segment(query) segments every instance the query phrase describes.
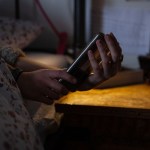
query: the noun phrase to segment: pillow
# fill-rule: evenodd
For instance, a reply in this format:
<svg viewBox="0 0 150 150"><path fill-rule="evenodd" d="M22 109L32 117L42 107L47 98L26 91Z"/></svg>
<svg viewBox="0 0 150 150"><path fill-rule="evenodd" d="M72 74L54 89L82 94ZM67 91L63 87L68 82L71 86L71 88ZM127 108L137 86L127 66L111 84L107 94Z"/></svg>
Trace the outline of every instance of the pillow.
<svg viewBox="0 0 150 150"><path fill-rule="evenodd" d="M34 23L30 21L18 20L2 17L0 19L0 44L1 46L6 45L23 49L24 48L26 47L38 37L43 30L43 27L41 25Z"/></svg>

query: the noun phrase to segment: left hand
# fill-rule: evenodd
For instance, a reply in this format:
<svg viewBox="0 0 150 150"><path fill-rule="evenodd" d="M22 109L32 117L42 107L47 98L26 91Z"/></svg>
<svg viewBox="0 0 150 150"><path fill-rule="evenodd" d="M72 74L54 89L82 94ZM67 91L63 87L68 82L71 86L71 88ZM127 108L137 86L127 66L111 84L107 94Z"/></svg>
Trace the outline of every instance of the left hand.
<svg viewBox="0 0 150 150"><path fill-rule="evenodd" d="M98 64L95 58L94 57L93 53L90 49L88 52L88 56L93 70L93 72L80 86L78 90L88 90L103 82L113 76L119 71L121 67L121 63L123 59L122 50L117 40L113 34L112 33L104 35L104 38L106 42L105 44L103 41L99 40L96 41L96 44L100 54L101 60L101 64ZM109 55L108 53L109 50ZM106 50L107 48L107 52Z"/></svg>

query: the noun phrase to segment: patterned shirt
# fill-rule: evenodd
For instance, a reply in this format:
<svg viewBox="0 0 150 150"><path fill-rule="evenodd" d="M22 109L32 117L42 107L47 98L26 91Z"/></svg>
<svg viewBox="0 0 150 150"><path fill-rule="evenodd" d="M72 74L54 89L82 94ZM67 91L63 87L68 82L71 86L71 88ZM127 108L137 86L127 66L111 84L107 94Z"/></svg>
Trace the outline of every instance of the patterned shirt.
<svg viewBox="0 0 150 150"><path fill-rule="evenodd" d="M55 113L55 110L54 105L47 105L37 102L24 99L25 103L26 104L24 104L33 122L35 128L38 133L39 134L42 141L43 142L44 142L47 135L55 132L59 127L60 122L63 115L64 114ZM25 54L21 49L15 47L5 46L1 46L0 49L0 58L3 58L7 64L11 65L9 66L14 66L17 60L20 56L24 58ZM7 91L3 90L3 93L1 90L0 95L0 99L2 98L1 93L5 94L4 93ZM16 89L20 92L15 82L12 83L15 83ZM11 76L10 72L9 71L9 76ZM15 91L16 90L12 91L15 92ZM9 93L9 91L6 92ZM22 99L21 96L20 99ZM8 67L7 70L8 72ZM7 67L6 65L5 67ZM4 98L6 98L5 96Z"/></svg>
<svg viewBox="0 0 150 150"><path fill-rule="evenodd" d="M23 56L25 56L25 54L21 49L8 46L3 46L1 47L0 48L0 55L8 64L13 65L14 65L18 58L18 57Z"/></svg>
<svg viewBox="0 0 150 150"><path fill-rule="evenodd" d="M37 134L34 127L32 120L25 107L23 101L20 91L12 75L5 62L1 57L0 60L0 149L3 150L43 150L43 146L38 135Z"/></svg>

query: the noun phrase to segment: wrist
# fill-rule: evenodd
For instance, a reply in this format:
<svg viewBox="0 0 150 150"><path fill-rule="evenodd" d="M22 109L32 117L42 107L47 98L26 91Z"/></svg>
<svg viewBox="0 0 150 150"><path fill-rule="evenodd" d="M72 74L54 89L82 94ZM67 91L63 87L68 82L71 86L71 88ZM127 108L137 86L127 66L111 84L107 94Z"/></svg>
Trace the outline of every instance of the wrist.
<svg viewBox="0 0 150 150"><path fill-rule="evenodd" d="M23 70L19 68L13 68L11 71L12 74L16 82L18 80L20 76L23 72Z"/></svg>

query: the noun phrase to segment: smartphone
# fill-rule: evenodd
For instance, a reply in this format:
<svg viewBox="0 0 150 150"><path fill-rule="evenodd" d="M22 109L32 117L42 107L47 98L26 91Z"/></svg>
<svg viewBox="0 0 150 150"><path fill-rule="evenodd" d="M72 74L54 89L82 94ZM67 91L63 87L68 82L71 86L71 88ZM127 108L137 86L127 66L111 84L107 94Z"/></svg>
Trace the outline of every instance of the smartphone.
<svg viewBox="0 0 150 150"><path fill-rule="evenodd" d="M101 62L101 58L99 54L99 51L97 49L96 42L99 38L99 40L104 40L104 34L100 32L100 33L97 34L90 42L81 52L77 58L75 60L70 66L67 70L68 73L74 76L77 80L77 84L75 84L75 85L61 79L58 81L60 82L68 88L69 90L74 91L75 91L82 82L89 76L92 71L92 69L88 56L87 52L89 51L87 50L92 50L97 61L99 63Z"/></svg>

